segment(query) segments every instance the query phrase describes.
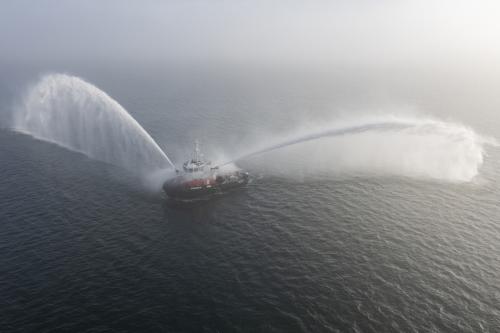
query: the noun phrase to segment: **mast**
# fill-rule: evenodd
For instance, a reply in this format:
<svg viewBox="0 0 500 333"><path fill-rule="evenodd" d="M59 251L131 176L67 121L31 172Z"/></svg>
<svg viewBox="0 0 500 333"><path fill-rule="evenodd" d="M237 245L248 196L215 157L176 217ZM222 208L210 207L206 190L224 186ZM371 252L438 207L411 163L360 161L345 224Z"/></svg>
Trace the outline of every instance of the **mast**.
<svg viewBox="0 0 500 333"><path fill-rule="evenodd" d="M195 140L194 156L193 160L197 162L200 161L200 157L201 153L200 155L199 141L197 140Z"/></svg>

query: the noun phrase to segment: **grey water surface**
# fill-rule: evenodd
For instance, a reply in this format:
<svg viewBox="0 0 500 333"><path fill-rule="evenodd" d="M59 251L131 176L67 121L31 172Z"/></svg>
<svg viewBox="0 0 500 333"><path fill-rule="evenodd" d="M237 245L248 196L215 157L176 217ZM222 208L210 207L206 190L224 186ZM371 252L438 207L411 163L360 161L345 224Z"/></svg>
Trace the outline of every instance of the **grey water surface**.
<svg viewBox="0 0 500 333"><path fill-rule="evenodd" d="M500 328L500 150L493 145L483 145L483 162L471 180L455 181L398 171L375 159L376 173L351 161L342 169L329 173L325 160L315 161L315 156L293 151L294 160L287 160L287 152L237 163L251 174L252 182L245 188L205 201L181 205L168 203L163 193L144 185L144 176L8 129L13 110L22 102L22 93L45 72L64 72L84 78L114 98L136 119L178 166L188 156L194 139L200 139L207 158L232 157L252 147L259 138L290 132L307 122L315 124L358 115L417 114L462 124L481 135L500 138L497 91L498 83L494 78L481 90L473 82L434 73L408 76L403 72L387 76L343 71L325 74L279 73L268 78L251 72L246 75L197 69L95 68L89 65L46 68L2 67L0 75L0 309L0 332L351 332L498 332ZM384 156L383 151L399 149L387 143L369 149L382 159L408 158L405 152ZM309 143L328 151L328 142ZM307 165L323 163L319 171ZM344 136L341 147L351 140ZM465 163L458 159L451 164Z"/></svg>

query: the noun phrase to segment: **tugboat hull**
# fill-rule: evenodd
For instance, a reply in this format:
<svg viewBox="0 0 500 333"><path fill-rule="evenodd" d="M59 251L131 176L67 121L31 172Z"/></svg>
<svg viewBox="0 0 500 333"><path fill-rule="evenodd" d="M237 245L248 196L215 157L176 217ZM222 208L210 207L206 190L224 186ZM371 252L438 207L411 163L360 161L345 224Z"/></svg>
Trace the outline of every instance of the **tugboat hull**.
<svg viewBox="0 0 500 333"><path fill-rule="evenodd" d="M213 194L222 193L228 190L246 185L249 179L248 173L238 171L230 173L217 175L216 173L206 175L202 178L198 178L192 179L186 175L182 175L167 181L163 184L163 188L168 197L172 198L187 199L191 199L208 196Z"/></svg>

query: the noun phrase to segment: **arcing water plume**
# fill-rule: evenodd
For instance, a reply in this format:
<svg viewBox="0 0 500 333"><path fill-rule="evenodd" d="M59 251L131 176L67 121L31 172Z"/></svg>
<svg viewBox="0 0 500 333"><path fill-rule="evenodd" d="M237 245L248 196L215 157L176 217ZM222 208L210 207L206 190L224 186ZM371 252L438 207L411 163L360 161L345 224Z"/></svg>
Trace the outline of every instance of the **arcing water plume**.
<svg viewBox="0 0 500 333"><path fill-rule="evenodd" d="M220 165L244 160L254 168L282 175L295 177L299 174L324 172L345 173L386 173L417 177L424 177L458 182L469 181L477 175L482 164L485 144L496 144L494 140L481 137L471 129L461 125L427 118L423 119L406 117L382 116L371 119L359 119L331 126L297 131L292 135L280 138L265 138L267 143Z"/></svg>
<svg viewBox="0 0 500 333"><path fill-rule="evenodd" d="M331 125L297 130L287 136L266 138L264 145L255 145L253 149L218 165L224 169L237 160L253 164L252 170L262 169L296 177L297 173L339 172L386 173L455 181L469 181L477 175L483 162L485 144L496 144L494 140L488 140L463 125L427 118L380 116L372 119L355 119L348 122L335 122ZM44 77L26 93L21 103L14 113L12 127L17 130L31 135L39 139L55 143L93 158L117 165L130 170L147 172L151 183L158 184L174 175L174 165L147 132L114 100L101 90L79 78L55 73Z"/></svg>
<svg viewBox="0 0 500 333"><path fill-rule="evenodd" d="M233 163L239 160L245 159L268 152L289 146L326 137L330 137L360 133L368 131L396 130L406 128L411 126L411 124L392 122L383 122L381 123L377 123L357 125L343 128L334 128L308 134L302 135L296 138L289 139L261 149L253 152L247 153L229 161L221 163L220 167Z"/></svg>
<svg viewBox="0 0 500 333"><path fill-rule="evenodd" d="M54 143L69 149L83 153L92 158L120 166L133 171L146 171L175 166L151 137L121 105L97 87L77 77L61 74L53 74L42 77L40 81L28 90L19 106L15 110L12 127L16 130L29 134L36 138Z"/></svg>

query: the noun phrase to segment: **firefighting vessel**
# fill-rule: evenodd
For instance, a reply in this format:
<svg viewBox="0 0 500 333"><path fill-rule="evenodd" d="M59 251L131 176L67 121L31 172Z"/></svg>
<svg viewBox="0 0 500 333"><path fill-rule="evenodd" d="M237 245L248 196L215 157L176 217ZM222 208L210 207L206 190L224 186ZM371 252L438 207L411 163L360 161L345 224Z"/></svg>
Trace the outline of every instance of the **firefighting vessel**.
<svg viewBox="0 0 500 333"><path fill-rule="evenodd" d="M249 177L248 173L239 170L233 171L226 171L220 170L218 166L212 166L211 161L205 161L200 151L198 141L196 141L192 159L185 162L182 170L176 170L176 176L166 181L163 185L163 189L168 197L175 199L192 199L209 195L223 192L230 189L242 186L248 183Z"/></svg>

